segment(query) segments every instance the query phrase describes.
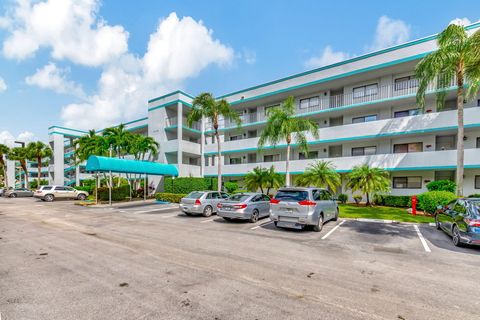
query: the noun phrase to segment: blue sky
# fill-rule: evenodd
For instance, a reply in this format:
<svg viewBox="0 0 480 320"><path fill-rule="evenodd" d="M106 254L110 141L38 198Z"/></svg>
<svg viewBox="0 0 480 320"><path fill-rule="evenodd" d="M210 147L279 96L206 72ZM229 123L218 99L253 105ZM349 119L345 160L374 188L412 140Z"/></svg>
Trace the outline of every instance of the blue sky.
<svg viewBox="0 0 480 320"><path fill-rule="evenodd" d="M474 23L479 19L480 1L463 1L461 6L452 1L328 1L192 1L45 0L40 1L1 0L0 5L0 143L14 139L47 139L47 128L52 125L63 125L82 129L97 128L146 116L146 100L179 88L194 95L204 90L219 95L337 61L367 52L440 32L453 18L467 19Z"/></svg>

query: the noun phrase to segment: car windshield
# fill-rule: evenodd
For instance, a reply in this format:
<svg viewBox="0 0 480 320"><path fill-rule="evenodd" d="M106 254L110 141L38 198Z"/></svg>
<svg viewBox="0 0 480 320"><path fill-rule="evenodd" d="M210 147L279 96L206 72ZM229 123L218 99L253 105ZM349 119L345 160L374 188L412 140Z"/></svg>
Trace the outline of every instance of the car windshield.
<svg viewBox="0 0 480 320"><path fill-rule="evenodd" d="M275 196L275 199L279 200L288 201L299 201L306 200L308 197L308 193L307 191L289 190L279 190Z"/></svg>
<svg viewBox="0 0 480 320"><path fill-rule="evenodd" d="M229 201L233 201L242 202L246 200L250 197L250 195L240 194L236 194L231 196L228 198Z"/></svg>
<svg viewBox="0 0 480 320"><path fill-rule="evenodd" d="M194 191L190 193L184 198L193 199L198 199L205 193L201 192Z"/></svg>
<svg viewBox="0 0 480 320"><path fill-rule="evenodd" d="M469 201L470 207L472 212L478 217L480 217L480 200L476 200L478 201Z"/></svg>

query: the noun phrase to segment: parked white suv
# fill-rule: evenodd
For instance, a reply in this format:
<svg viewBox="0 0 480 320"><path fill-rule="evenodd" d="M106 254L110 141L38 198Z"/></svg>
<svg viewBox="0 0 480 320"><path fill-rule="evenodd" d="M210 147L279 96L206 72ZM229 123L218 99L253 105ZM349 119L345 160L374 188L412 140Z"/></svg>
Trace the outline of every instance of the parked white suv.
<svg viewBox="0 0 480 320"><path fill-rule="evenodd" d="M44 201L50 202L56 199L70 199L85 200L89 194L88 192L77 190L71 187L65 186L41 186L40 189L36 190L33 196Z"/></svg>

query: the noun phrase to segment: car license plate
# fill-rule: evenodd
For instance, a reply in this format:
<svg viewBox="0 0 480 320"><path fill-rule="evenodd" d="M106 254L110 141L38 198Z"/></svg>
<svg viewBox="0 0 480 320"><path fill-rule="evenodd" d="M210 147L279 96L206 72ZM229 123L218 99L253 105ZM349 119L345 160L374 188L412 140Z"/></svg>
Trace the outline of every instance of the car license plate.
<svg viewBox="0 0 480 320"><path fill-rule="evenodd" d="M286 217L282 216L278 218L280 219L279 220L283 222L297 223L298 221L298 219L294 217Z"/></svg>

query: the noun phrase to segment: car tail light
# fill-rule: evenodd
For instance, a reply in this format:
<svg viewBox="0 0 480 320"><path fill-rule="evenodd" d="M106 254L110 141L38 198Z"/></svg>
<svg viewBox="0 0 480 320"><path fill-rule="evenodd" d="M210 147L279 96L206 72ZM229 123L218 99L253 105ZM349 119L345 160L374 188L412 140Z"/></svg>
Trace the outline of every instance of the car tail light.
<svg viewBox="0 0 480 320"><path fill-rule="evenodd" d="M474 227L480 227L480 220L478 219L466 219L466 223L467 222L469 226Z"/></svg>
<svg viewBox="0 0 480 320"><path fill-rule="evenodd" d="M217 208L222 208L222 204L220 203L218 203L217 206Z"/></svg>
<svg viewBox="0 0 480 320"><path fill-rule="evenodd" d="M247 207L247 204L236 204L232 206L236 209L243 209Z"/></svg>
<svg viewBox="0 0 480 320"><path fill-rule="evenodd" d="M271 199L270 202L270 204L276 204L280 203L280 200L276 199Z"/></svg>
<svg viewBox="0 0 480 320"><path fill-rule="evenodd" d="M201 205L201 201L198 199L195 200L195 205Z"/></svg>
<svg viewBox="0 0 480 320"><path fill-rule="evenodd" d="M298 204L304 206L315 206L316 204L316 202L308 200L302 200L304 201L299 201Z"/></svg>

